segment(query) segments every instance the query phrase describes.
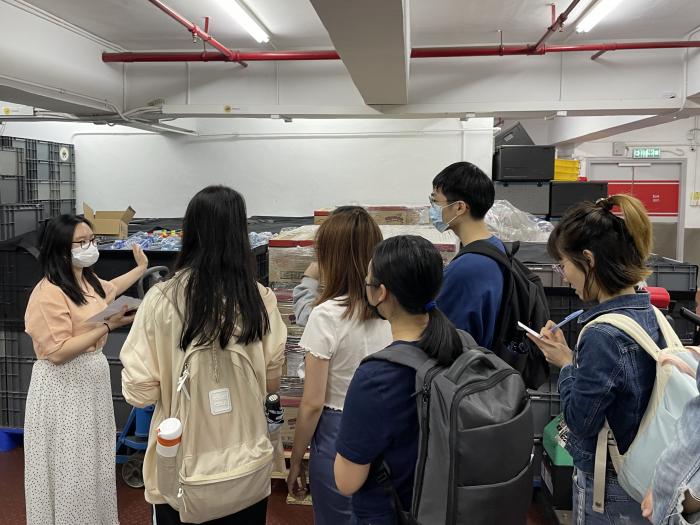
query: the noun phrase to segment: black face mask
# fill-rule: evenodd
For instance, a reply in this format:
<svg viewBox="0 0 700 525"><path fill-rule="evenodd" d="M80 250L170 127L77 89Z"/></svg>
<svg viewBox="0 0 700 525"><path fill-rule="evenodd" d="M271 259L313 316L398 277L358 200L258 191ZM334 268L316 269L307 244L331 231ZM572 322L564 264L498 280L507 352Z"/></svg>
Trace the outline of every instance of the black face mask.
<svg viewBox="0 0 700 525"><path fill-rule="evenodd" d="M368 297L365 294L365 298L367 306L381 319L386 321L386 318L379 312L378 307L380 303L376 305L372 305L369 301Z"/></svg>

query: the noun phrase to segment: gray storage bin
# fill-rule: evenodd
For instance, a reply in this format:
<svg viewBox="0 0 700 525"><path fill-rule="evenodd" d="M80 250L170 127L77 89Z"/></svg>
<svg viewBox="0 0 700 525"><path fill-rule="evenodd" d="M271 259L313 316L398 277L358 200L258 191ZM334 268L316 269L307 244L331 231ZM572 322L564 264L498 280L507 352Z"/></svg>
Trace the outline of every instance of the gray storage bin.
<svg viewBox="0 0 700 525"><path fill-rule="evenodd" d="M543 216L547 215L549 210L549 194L550 188L549 183L544 182L540 183L532 182L494 182L495 192L495 198L498 200L506 200L519 209L530 213L534 215Z"/></svg>
<svg viewBox="0 0 700 525"><path fill-rule="evenodd" d="M38 180L45 181L49 181L51 177L50 178L51 173L50 164L48 161L36 161L36 168L37 172L36 176Z"/></svg>
<svg viewBox="0 0 700 525"><path fill-rule="evenodd" d="M62 181L75 181L75 177L74 175L75 169L75 165L71 163L61 163L59 166L59 179Z"/></svg>
<svg viewBox="0 0 700 525"><path fill-rule="evenodd" d="M665 288L668 292L692 292L697 291L698 265L687 264L660 257L651 260L648 265L653 273L648 277L646 282L649 286Z"/></svg>
<svg viewBox="0 0 700 525"><path fill-rule="evenodd" d="M0 206L0 240L7 240L29 232L37 230L39 222L41 219L41 207L34 204L4 204Z"/></svg>
<svg viewBox="0 0 700 525"><path fill-rule="evenodd" d="M0 175L11 176L21 176L24 174L23 163L24 158L20 150L12 148L0 148Z"/></svg>
<svg viewBox="0 0 700 525"><path fill-rule="evenodd" d="M541 437L545 426L555 417L561 412L560 399L559 393L555 392L547 392L535 391L529 390L533 419L533 427L535 436Z"/></svg>
<svg viewBox="0 0 700 525"><path fill-rule="evenodd" d="M36 159L40 161L47 161L51 160L50 155L50 143L45 141L36 141Z"/></svg>
<svg viewBox="0 0 700 525"><path fill-rule="evenodd" d="M25 199L25 177L10 177L0 176L0 204L15 204L24 203Z"/></svg>
<svg viewBox="0 0 700 525"><path fill-rule="evenodd" d="M59 188L59 192L58 190L60 200L72 200L74 197L74 187L73 183L69 182L62 182L58 183Z"/></svg>

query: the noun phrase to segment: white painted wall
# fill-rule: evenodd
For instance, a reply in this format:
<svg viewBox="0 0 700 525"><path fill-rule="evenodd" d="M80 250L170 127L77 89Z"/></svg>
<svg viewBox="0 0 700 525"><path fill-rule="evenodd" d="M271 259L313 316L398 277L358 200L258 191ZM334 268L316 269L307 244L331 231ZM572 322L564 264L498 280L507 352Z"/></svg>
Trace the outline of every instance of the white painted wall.
<svg viewBox="0 0 700 525"><path fill-rule="evenodd" d="M96 209L121 209L130 204L140 217L181 217L191 196L208 184L227 184L242 192L247 201L249 215L273 215L308 216L317 208L349 203L386 204L426 204L431 188L431 179L444 167L463 158L474 163L490 174L493 143L492 119L472 119L464 124L457 120L335 120L286 122L266 119L226 119L176 123L185 127L196 127L203 136L195 137L152 134L75 134L78 204L85 200Z"/></svg>

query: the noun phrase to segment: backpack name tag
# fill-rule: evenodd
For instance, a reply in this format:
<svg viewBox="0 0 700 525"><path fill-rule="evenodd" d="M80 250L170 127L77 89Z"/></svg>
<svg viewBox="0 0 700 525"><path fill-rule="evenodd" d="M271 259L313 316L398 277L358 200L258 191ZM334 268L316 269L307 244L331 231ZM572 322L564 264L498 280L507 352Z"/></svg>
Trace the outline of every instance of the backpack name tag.
<svg viewBox="0 0 700 525"><path fill-rule="evenodd" d="M212 416L231 412L232 408L229 388L223 388L215 390L209 392L210 408Z"/></svg>

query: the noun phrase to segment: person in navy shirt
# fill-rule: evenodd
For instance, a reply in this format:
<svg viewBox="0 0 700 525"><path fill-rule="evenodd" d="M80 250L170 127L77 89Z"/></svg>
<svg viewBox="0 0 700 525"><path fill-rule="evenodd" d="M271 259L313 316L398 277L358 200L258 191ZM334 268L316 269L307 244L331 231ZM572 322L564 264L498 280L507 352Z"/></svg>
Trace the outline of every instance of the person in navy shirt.
<svg viewBox="0 0 700 525"><path fill-rule="evenodd" d="M370 360L362 363L354 374L346 397L336 447L337 452L334 469L337 488L343 495L352 496L352 525L395 525L397 519L389 491L377 482L377 468L383 461L388 465L392 484L399 496L403 510L410 511L418 448L419 426L415 395L415 371L411 368L381 360ZM462 343L454 326L436 306L434 302L443 280L442 261L439 251L428 241L418 236L397 236L384 241L377 246L370 264L366 284L367 303L391 324L393 346L398 343L415 345L444 366L450 365L462 353Z"/></svg>
<svg viewBox="0 0 700 525"><path fill-rule="evenodd" d="M497 262L483 255L467 253L457 258L445 269L442 289L436 303L456 327L471 334L478 344L485 348L491 347L500 310L504 285L503 270ZM430 197L430 218L436 229L441 232L452 230L459 238L463 247L479 240L487 240L505 253L505 248L502 242L490 233L483 218L494 203L495 193L493 182L482 170L468 162L457 162L445 168L433 179L433 190Z"/></svg>

